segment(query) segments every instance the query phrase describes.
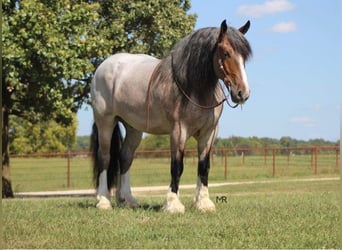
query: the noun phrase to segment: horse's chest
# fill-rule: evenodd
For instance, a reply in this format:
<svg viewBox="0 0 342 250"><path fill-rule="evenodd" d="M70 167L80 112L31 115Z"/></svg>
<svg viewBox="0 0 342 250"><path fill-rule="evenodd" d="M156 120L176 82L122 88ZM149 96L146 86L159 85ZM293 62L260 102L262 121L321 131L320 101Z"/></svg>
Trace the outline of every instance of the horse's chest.
<svg viewBox="0 0 342 250"><path fill-rule="evenodd" d="M184 120L190 129L191 128L192 128L196 130L206 129L215 127L221 114L222 109L221 107L210 109L204 109L191 106L193 107L188 107L188 109L184 111Z"/></svg>

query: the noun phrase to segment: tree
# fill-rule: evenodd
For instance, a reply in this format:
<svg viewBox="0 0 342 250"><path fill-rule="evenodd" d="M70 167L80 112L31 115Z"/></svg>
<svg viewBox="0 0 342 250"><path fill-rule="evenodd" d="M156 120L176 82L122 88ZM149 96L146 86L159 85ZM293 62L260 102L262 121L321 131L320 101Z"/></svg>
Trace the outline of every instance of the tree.
<svg viewBox="0 0 342 250"><path fill-rule="evenodd" d="M69 125L72 121L73 114L89 99L89 87L94 69L109 55L120 51L146 53L160 57L167 52L173 44L192 30L197 16L186 14L190 7L190 0L167 1L157 0L140 0L132 2L124 0L111 1L97 0L3 0L2 5L2 43L3 47L2 64L2 112L3 118L2 143L3 169L9 169L8 135L10 115L18 116L34 124L43 121L53 120L60 124Z"/></svg>
<svg viewBox="0 0 342 250"><path fill-rule="evenodd" d="M76 140L76 135L77 119L75 114L73 118L72 124L68 126L64 126L59 124L52 120L34 124L30 122L19 117L14 117L10 119L9 136L9 149L12 154L27 154L34 153L57 152L67 152L65 151L70 150L74 147Z"/></svg>

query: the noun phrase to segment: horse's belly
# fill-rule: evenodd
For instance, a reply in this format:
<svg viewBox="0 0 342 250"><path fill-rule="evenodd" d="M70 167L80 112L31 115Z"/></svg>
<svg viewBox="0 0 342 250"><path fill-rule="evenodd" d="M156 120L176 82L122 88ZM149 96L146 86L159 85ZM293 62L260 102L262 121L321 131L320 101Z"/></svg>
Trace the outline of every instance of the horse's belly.
<svg viewBox="0 0 342 250"><path fill-rule="evenodd" d="M125 107L121 107L122 112L118 112L118 116L125 122L137 130L140 131L153 134L166 134L170 133L170 122L166 119L165 119L163 114L163 110L159 110L159 115L148 114L147 108L146 104L139 107L127 105Z"/></svg>

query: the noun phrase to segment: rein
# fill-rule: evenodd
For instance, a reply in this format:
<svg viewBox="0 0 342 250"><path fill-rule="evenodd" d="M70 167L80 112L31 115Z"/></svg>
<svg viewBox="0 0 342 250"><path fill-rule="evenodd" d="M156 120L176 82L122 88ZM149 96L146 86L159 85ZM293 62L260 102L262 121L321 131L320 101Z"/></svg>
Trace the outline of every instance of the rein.
<svg viewBox="0 0 342 250"><path fill-rule="evenodd" d="M147 91L146 102L146 128L148 131L149 127L150 110L149 105L150 107L150 93L152 82L155 77L155 75L161 63L161 61L155 66L150 78Z"/></svg>

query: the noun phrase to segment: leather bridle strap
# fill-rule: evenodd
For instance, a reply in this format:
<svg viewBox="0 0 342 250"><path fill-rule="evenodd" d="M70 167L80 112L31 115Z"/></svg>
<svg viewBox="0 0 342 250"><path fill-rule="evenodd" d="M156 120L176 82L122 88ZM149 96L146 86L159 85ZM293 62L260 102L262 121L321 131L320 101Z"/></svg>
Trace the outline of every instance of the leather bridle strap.
<svg viewBox="0 0 342 250"><path fill-rule="evenodd" d="M224 79L228 79L228 75L229 75L224 68L222 61L222 59L220 59L218 60L219 66L220 68L223 73L224 77ZM240 104L236 104L234 105L230 104L229 99L226 95L224 90L221 84L220 85L221 89L225 97L226 103L227 103L229 107L234 108L235 108ZM228 84L225 84L227 88L229 93L231 94L231 84L229 81ZM224 82L226 81L224 80L223 80Z"/></svg>

